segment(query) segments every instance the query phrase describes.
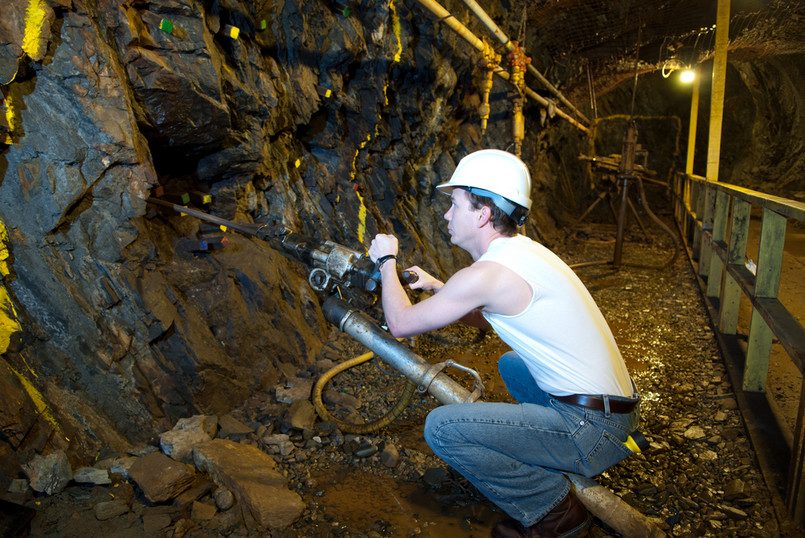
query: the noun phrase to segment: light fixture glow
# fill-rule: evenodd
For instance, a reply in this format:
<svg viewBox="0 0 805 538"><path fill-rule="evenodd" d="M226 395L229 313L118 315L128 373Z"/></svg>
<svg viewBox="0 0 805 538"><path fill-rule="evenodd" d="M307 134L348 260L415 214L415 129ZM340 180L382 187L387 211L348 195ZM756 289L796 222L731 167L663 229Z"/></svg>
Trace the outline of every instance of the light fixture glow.
<svg viewBox="0 0 805 538"><path fill-rule="evenodd" d="M687 69L682 72L680 76L680 80L684 83L689 83L693 81L695 77L694 71L690 69Z"/></svg>

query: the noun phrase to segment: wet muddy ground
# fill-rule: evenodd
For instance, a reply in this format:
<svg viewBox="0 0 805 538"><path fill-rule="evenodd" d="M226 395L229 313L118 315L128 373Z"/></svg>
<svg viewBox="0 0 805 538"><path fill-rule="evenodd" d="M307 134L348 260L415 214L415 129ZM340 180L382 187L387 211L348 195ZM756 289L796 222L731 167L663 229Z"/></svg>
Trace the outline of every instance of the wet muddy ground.
<svg viewBox="0 0 805 538"><path fill-rule="evenodd" d="M611 326L643 398L641 430L651 443L651 449L629 458L600 476L597 480L654 521L668 536L798 536L775 510L773 486L765 482L747 435L697 284L685 254L681 254L668 269L592 265L577 270L595 298ZM332 536L355 537L406 536L451 537L488 536L493 524L505 515L478 494L474 488L432 454L421 435L426 413L438 404L432 397L416 395L400 417L383 431L356 437L337 432L313 442L309 433L289 431L297 449L285 456L274 455L292 487L308 506L300 519L288 529L262 534L239 516L237 506L208 520L189 523L186 507L164 506L172 521L158 532L146 533L140 515L146 502L135 494L129 514L103 522L97 521L91 509L93 498L107 491L73 487L53 497L30 500L39 511L31 526L30 536L84 536L95 533L125 536ZM478 371L485 383L487 401L510 401L495 368L497 357L506 349L496 336L465 327L454 326L415 338L413 348L432 363L451 358ZM351 412L351 420L370 420L392 408L405 382L376 359L340 374L331 381L329 388L356 397L361 406ZM612 259L612 230L599 226L583 229L551 246L570 264ZM652 244L628 235L623 258L628 263L659 265L668 258L671 241L657 236ZM366 352L346 335L334 332L320 359L344 360ZM236 414L247 424L259 426L273 395L255 394ZM606 523L597 520L592 536L616 535ZM380 455L392 446L398 455L392 466ZM471 379L460 373L452 375L470 387Z"/></svg>

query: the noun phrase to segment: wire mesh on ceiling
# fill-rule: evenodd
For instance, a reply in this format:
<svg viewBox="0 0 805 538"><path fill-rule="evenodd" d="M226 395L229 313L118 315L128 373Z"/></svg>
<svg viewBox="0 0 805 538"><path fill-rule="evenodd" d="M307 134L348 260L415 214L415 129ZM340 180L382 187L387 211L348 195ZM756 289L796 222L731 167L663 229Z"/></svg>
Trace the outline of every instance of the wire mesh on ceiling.
<svg viewBox="0 0 805 538"><path fill-rule="evenodd" d="M633 72L638 51L642 69L660 68L669 58L677 58L686 64L694 64L710 57L714 50L717 2L697 0L526 0L525 4L510 7L509 28L522 26L521 13L524 5L527 12L526 42L529 51L548 77L560 85L566 84L589 67L596 72ZM756 54L805 52L805 2L776 0L732 0L730 30L730 48L755 49Z"/></svg>

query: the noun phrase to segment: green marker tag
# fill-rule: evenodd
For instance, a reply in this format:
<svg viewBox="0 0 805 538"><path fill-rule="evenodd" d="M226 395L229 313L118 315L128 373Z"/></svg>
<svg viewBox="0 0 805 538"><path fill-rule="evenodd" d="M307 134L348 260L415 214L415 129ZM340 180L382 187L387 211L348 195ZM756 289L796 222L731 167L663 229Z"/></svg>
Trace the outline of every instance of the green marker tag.
<svg viewBox="0 0 805 538"><path fill-rule="evenodd" d="M264 30L267 28L267 24L265 19L264 19L260 21L260 30Z"/></svg>
<svg viewBox="0 0 805 538"><path fill-rule="evenodd" d="M173 23L165 19L162 19L160 23L160 24L159 28L167 33L172 33L173 29Z"/></svg>

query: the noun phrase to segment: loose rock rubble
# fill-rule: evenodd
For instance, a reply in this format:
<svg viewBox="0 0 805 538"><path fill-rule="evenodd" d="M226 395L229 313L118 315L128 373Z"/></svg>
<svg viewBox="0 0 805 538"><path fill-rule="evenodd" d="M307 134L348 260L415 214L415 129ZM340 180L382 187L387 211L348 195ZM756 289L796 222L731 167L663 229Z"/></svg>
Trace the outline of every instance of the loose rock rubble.
<svg viewBox="0 0 805 538"><path fill-rule="evenodd" d="M31 536L76 536L92 534L143 536L486 536L500 514L476 490L431 453L420 436L425 415L438 403L429 396L418 395L391 426L378 433L357 435L342 431L336 423L319 419L311 402L313 384L336 363L365 351L343 334L335 333L313 366L302 370L282 364L283 379L268 392L256 393L228 416L187 416L148 446L132 447L128 454L104 455L95 465L72 471L63 455L37 456L24 468L28 479L15 481L7 496L38 511L31 524ZM641 429L651 448L629 458L597 479L653 521L670 536L795 536L787 523L778 521L769 492L750 446L731 386L687 260L681 255L669 269L623 268L616 272L607 264L578 269L611 324L643 398ZM397 374L375 360L337 375L322 392L324 404L341 420L365 422L388 412L396 402L404 384ZM494 368L503 347L495 335L460 327L451 327L416 339L415 351L432 362L452 357L467 365L471 354L487 388L487 400L509 400ZM606 258L612 244L584 242L574 238L554 248L571 263ZM640 263L659 263L669 252L660 240L653 246L639 246ZM388 502L387 517L349 519L341 501L358 513ZM436 508L427 516L400 492L406 487ZM595 521L594 537L615 534L604 522ZM454 518L455 533L445 533L437 517ZM377 480L389 495L371 495L368 483ZM332 495L333 484L355 483L355 488ZM460 507L458 515L448 516L450 507Z"/></svg>

